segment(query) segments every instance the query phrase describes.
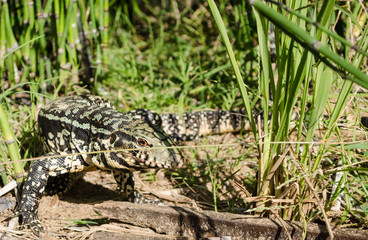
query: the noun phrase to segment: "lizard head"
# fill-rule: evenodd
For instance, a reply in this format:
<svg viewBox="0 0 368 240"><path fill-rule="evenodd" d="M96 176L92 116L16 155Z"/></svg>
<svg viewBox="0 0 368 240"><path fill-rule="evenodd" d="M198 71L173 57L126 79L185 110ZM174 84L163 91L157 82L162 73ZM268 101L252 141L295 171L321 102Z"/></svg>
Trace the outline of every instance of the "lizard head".
<svg viewBox="0 0 368 240"><path fill-rule="evenodd" d="M108 161L109 167L118 168L130 168L134 169L145 168L177 168L181 166L183 161L181 152L177 149L175 144L161 127L148 123L150 122L135 119L134 121L130 121L129 126L123 125L116 131L112 133L109 139L109 143L113 150L126 149L128 150L109 152Z"/></svg>

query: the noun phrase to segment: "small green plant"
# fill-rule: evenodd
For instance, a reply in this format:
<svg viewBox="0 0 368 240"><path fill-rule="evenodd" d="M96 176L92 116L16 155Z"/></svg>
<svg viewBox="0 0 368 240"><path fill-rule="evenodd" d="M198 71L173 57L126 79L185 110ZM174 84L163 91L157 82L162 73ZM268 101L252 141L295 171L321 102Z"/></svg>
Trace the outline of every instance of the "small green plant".
<svg viewBox="0 0 368 240"><path fill-rule="evenodd" d="M66 219L66 221L71 222L66 226L79 226L77 227L83 226L94 225L98 225L107 224L111 222L106 218L102 218L100 219Z"/></svg>
<svg viewBox="0 0 368 240"><path fill-rule="evenodd" d="M224 179L218 179L217 173L218 173L220 161L213 161L213 158L211 158L208 153L206 156L206 161L208 168L208 173L212 187L211 192L212 190L213 199L213 203L214 209L217 213L218 209L217 201L218 199L218 191L220 187L221 187L231 179L233 178L233 176L238 173L240 169L234 172L229 175ZM216 151L217 153L217 160L218 158L218 152L220 151Z"/></svg>

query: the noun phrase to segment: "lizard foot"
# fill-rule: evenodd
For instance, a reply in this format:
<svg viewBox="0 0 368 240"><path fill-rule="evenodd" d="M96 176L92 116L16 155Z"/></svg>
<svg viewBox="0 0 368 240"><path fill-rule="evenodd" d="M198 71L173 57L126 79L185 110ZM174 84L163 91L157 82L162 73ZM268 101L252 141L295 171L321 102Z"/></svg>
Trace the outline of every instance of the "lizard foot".
<svg viewBox="0 0 368 240"><path fill-rule="evenodd" d="M148 203L155 204L161 204L162 202L160 200L156 199L149 199L145 197L140 193L138 191L134 190L130 196L129 199L132 203L139 204L144 204Z"/></svg>
<svg viewBox="0 0 368 240"><path fill-rule="evenodd" d="M45 230L42 226L36 214L32 213L28 213L26 214L21 214L22 216L21 225L26 226L28 226L31 230L36 236L40 236L41 234L45 232Z"/></svg>

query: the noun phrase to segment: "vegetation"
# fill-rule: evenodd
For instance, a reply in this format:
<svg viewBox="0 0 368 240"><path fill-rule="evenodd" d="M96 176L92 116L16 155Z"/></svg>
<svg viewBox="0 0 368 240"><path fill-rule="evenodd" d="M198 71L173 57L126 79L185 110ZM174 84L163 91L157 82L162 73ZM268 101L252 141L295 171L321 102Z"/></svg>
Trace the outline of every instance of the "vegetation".
<svg viewBox="0 0 368 240"><path fill-rule="evenodd" d="M360 117L366 115L367 61L367 4L359 1L288 1L287 6L271 1L240 1L196 2L167 1L153 2L132 0L127 2L101 0L97 1L34 1L32 5L25 1L2 1L0 8L0 73L2 77L0 101L5 113L0 116L4 135L0 144L0 155L5 164L0 164L0 171L5 165L6 172L2 173L3 184L23 171L18 167L7 164L9 155L16 165L18 158L25 159L40 156L35 127L37 108L59 96L71 94L90 93L101 95L111 100L122 111L138 108L146 108L161 112L179 112L209 108L233 109L246 108L252 127L252 135L244 134L235 145L240 147L250 140L254 144L246 145L248 150L234 156L232 147L219 144L200 165L196 160L198 145L208 144L202 141L187 151L188 163L186 167L172 174L180 184L190 186L202 206L222 210L240 209L252 214L275 216L288 220L308 222L320 219L328 224L331 220L345 226L367 226L367 187L366 132L360 128ZM239 168L250 159L257 161L256 178ZM252 112L262 112L264 124L260 127ZM254 193L249 196L233 196L234 190ZM224 189L233 180L239 188ZM209 195L199 193L198 189L205 189ZM233 157L231 161L225 159L224 155ZM220 172L223 167L227 167L228 172ZM12 127L5 127L8 121Z"/></svg>

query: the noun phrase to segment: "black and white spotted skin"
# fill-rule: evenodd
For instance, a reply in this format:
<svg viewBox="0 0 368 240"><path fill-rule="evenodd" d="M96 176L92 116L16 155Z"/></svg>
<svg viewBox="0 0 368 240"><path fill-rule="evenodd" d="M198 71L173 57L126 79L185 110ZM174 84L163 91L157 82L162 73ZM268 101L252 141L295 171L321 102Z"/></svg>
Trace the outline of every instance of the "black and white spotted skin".
<svg viewBox="0 0 368 240"><path fill-rule="evenodd" d="M194 112L186 112L182 115L178 114L160 114L160 115L153 111L145 109L138 109L128 112L131 114L137 119L141 119L159 126L174 140L179 142L197 140L200 136L225 133L238 132L242 129L247 130L251 129L249 121L246 121L245 112L243 111L234 111L212 110L206 110Z"/></svg>
<svg viewBox="0 0 368 240"><path fill-rule="evenodd" d="M41 160L33 161L23 187L21 203L18 211L24 224L29 224L32 230L37 234L43 230L37 215L39 201L44 191L49 177L59 177L63 175L96 169L113 170L115 178L125 197L134 203L144 201L134 189L134 182L132 171L144 168L176 168L182 164L182 158L180 152L174 148L166 148L174 146L174 143L160 127L143 120L138 119L129 114L122 113L114 109L109 102L100 97L90 96L71 96L69 97L61 98L42 108L38 116L38 121L41 137L48 153ZM124 149L135 149L130 151L124 151ZM61 191L66 190L61 187ZM109 152L105 150L114 150Z"/></svg>

